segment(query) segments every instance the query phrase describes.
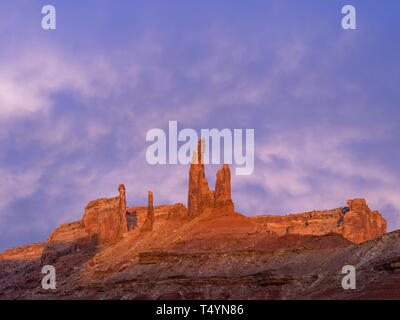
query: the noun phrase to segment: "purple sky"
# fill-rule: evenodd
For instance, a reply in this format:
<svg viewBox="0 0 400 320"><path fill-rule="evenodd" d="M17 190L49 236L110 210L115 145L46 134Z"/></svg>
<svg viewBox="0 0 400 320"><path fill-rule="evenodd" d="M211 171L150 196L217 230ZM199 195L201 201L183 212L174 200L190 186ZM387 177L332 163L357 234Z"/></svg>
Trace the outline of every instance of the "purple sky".
<svg viewBox="0 0 400 320"><path fill-rule="evenodd" d="M146 163L145 152L149 144L145 140L147 130L154 128L167 129L169 120L177 120L180 128L244 128L255 128L255 170L251 176L232 176L232 195L238 212L248 215L273 213L282 214L345 206L347 198L364 197L372 209L378 209L389 222L389 230L400 229L400 145L400 71L400 2L396 0L380 1L322 1L318 0L238 1L69 1L62 0L34 1L1 1L0 13L0 250L46 239L51 231L61 223L80 219L88 202L97 198L117 195L118 183L126 183L128 206L146 205L147 190L153 190L156 204L183 202L186 206L188 166L170 165L153 167ZM41 7L52 3L57 8L57 29L52 31L41 30ZM350 3L357 8L357 30L342 30L341 25L341 7ZM209 166L206 171L210 185L214 189L216 166Z"/></svg>

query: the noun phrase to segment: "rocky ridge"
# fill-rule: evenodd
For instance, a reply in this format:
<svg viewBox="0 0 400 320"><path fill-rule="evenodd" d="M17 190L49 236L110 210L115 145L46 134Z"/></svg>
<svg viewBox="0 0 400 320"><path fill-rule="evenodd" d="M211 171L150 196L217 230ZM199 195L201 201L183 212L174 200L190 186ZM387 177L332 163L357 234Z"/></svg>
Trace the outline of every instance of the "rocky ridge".
<svg viewBox="0 0 400 320"><path fill-rule="evenodd" d="M231 197L230 168L225 164L217 173L215 192L209 189L202 160L202 142L200 141L189 171L188 209L182 204L153 206L153 192L148 191L148 205L127 208L124 184L119 186L119 197L91 201L86 207L82 220L63 224L52 232L47 242L6 250L0 257L0 299L106 298L137 299L175 298L180 299L223 299L227 298L244 299L250 298L263 299L343 297L340 292L329 294L329 279L336 279L339 265L356 257L362 260L353 262L358 265L380 268L382 274L398 271L395 245L398 241L397 233L386 238L386 221L378 211L371 211L364 199L349 200L346 206L335 209L282 216L270 215L247 217L234 211L234 205ZM60 278L58 289L53 292L45 292L40 287L40 267L46 264L54 265ZM320 287L319 296L308 292L308 287ZM367 252L375 262L371 264L359 254Z"/></svg>

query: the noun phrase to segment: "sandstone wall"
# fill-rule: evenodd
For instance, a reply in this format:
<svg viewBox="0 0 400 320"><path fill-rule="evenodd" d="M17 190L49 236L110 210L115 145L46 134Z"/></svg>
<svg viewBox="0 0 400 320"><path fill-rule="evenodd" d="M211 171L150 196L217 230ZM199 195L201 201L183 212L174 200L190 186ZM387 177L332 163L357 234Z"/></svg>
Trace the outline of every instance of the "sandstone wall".
<svg viewBox="0 0 400 320"><path fill-rule="evenodd" d="M128 232L128 225L126 215L127 207L126 209L125 187L122 185L119 186L119 196L112 198L104 198L91 201L86 207L82 220L70 223L66 223L62 224L52 232L48 240L50 242L72 242L82 238L88 238L94 240L99 244L104 244L118 241L122 238L124 233Z"/></svg>
<svg viewBox="0 0 400 320"><path fill-rule="evenodd" d="M187 209L181 202L177 204L169 205L161 205L153 207L153 229L157 229L163 223L168 220L178 218L185 218L188 216ZM148 206L138 206L136 207L132 207L127 209L127 217L128 223L130 230L137 228L141 228L144 226L146 219L148 215Z"/></svg>
<svg viewBox="0 0 400 320"><path fill-rule="evenodd" d="M34 243L29 245L23 246L21 246L17 248L4 250L4 253L0 254L0 260L31 260L40 258L43 252L43 251L47 244L48 243L45 242L41 243Z"/></svg>
<svg viewBox="0 0 400 320"><path fill-rule="evenodd" d="M341 234L347 239L355 243L358 243L378 237L386 233L386 220L382 217L378 211L371 211L368 207L364 199L348 200L348 206L336 209L323 211L316 211L298 214L292 214L284 216L274 215L266 215L251 217L261 225L265 231L272 232L278 235L290 234L315 235L323 235L332 232Z"/></svg>
<svg viewBox="0 0 400 320"><path fill-rule="evenodd" d="M82 227L82 222L80 219L79 221L68 223L63 223L51 233L48 239L49 242L72 242L80 238L84 238L88 236L88 234Z"/></svg>
<svg viewBox="0 0 400 320"><path fill-rule="evenodd" d="M82 226L89 235L90 238L96 238L99 243L115 242L121 240L124 233L128 232L128 227L126 215L126 209L125 188L121 185L119 189L120 193L120 197L100 199L90 202L85 209L85 212L82 221Z"/></svg>

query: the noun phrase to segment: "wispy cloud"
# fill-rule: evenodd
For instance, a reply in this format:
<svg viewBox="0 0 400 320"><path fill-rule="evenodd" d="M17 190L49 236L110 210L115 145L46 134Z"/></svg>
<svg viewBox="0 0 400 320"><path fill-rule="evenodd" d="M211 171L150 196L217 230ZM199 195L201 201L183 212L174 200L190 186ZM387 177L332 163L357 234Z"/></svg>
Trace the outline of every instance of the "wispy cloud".
<svg viewBox="0 0 400 320"><path fill-rule="evenodd" d="M0 117L21 116L37 112L46 111L54 104L53 95L62 90L69 90L83 96L100 96L107 92L115 79L115 76L105 63L99 59L95 58L90 61L80 61L70 56L65 56L58 51L41 49L30 48L30 50L21 50L24 54L16 55L10 60L0 60Z"/></svg>

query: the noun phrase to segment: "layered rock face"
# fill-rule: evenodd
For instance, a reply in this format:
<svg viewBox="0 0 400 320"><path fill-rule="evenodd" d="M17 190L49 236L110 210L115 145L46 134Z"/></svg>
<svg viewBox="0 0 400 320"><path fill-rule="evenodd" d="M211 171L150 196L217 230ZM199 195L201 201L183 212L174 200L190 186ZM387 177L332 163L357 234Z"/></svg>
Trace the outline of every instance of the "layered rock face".
<svg viewBox="0 0 400 320"><path fill-rule="evenodd" d="M49 243L60 242L74 242L78 240L91 240L101 245L117 242L122 239L124 233L128 232L128 226L126 214L127 210L126 203L125 186L121 184L119 187L119 196L112 198L104 198L92 201L86 206L82 220L69 223L63 223L51 233L48 239Z"/></svg>
<svg viewBox="0 0 400 320"><path fill-rule="evenodd" d="M128 226L126 216L126 204L125 189L124 185L120 185L119 190L120 194L118 197L105 199L100 199L90 202L85 209L85 212L82 221L82 227L88 234L90 238L95 238L100 243L106 243L115 242L122 239L124 233L128 232Z"/></svg>
<svg viewBox="0 0 400 320"><path fill-rule="evenodd" d="M347 200L348 206L336 209L323 211L316 211L298 214L291 214L286 216L270 215L256 216L252 218L262 225L265 231L271 232L280 236L285 234L318 235L324 235L332 232L340 234L354 243L358 243L378 237L386 233L386 220L382 217L378 211L371 211L368 207L364 199Z"/></svg>
<svg viewBox="0 0 400 320"><path fill-rule="evenodd" d="M51 233L48 239L48 242L72 242L78 239L88 237L88 233L82 226L82 220L81 220L70 223L63 223Z"/></svg>
<svg viewBox="0 0 400 320"><path fill-rule="evenodd" d="M188 217L188 211L186 207L181 203L170 205L165 205L153 206L153 213L154 217L153 224L153 230L158 228L165 222L176 218L180 218L184 219ZM129 229L131 232L137 228L143 229L145 223L149 212L148 206L139 206L135 207L127 208L127 217Z"/></svg>
<svg viewBox="0 0 400 320"><path fill-rule="evenodd" d="M4 259L5 260L23 260L38 259L42 256L43 251L47 244L48 243L44 242L42 243L34 243L29 245L23 246L13 249L6 249L3 254L0 254L0 260Z"/></svg>
<svg viewBox="0 0 400 320"><path fill-rule="evenodd" d="M359 243L376 238L386 233L387 222L378 211L371 211L368 206L365 199L347 200L349 211L344 216L342 227L342 233L344 237L355 243Z"/></svg>
<svg viewBox="0 0 400 320"><path fill-rule="evenodd" d="M203 159L204 147L204 140L199 140L197 151L195 150L189 172L188 210L189 217L196 217L207 210L216 208L227 211L234 211L234 205L231 196L231 178L229 166L225 163L217 173L217 178L215 191L210 191L205 174Z"/></svg>

